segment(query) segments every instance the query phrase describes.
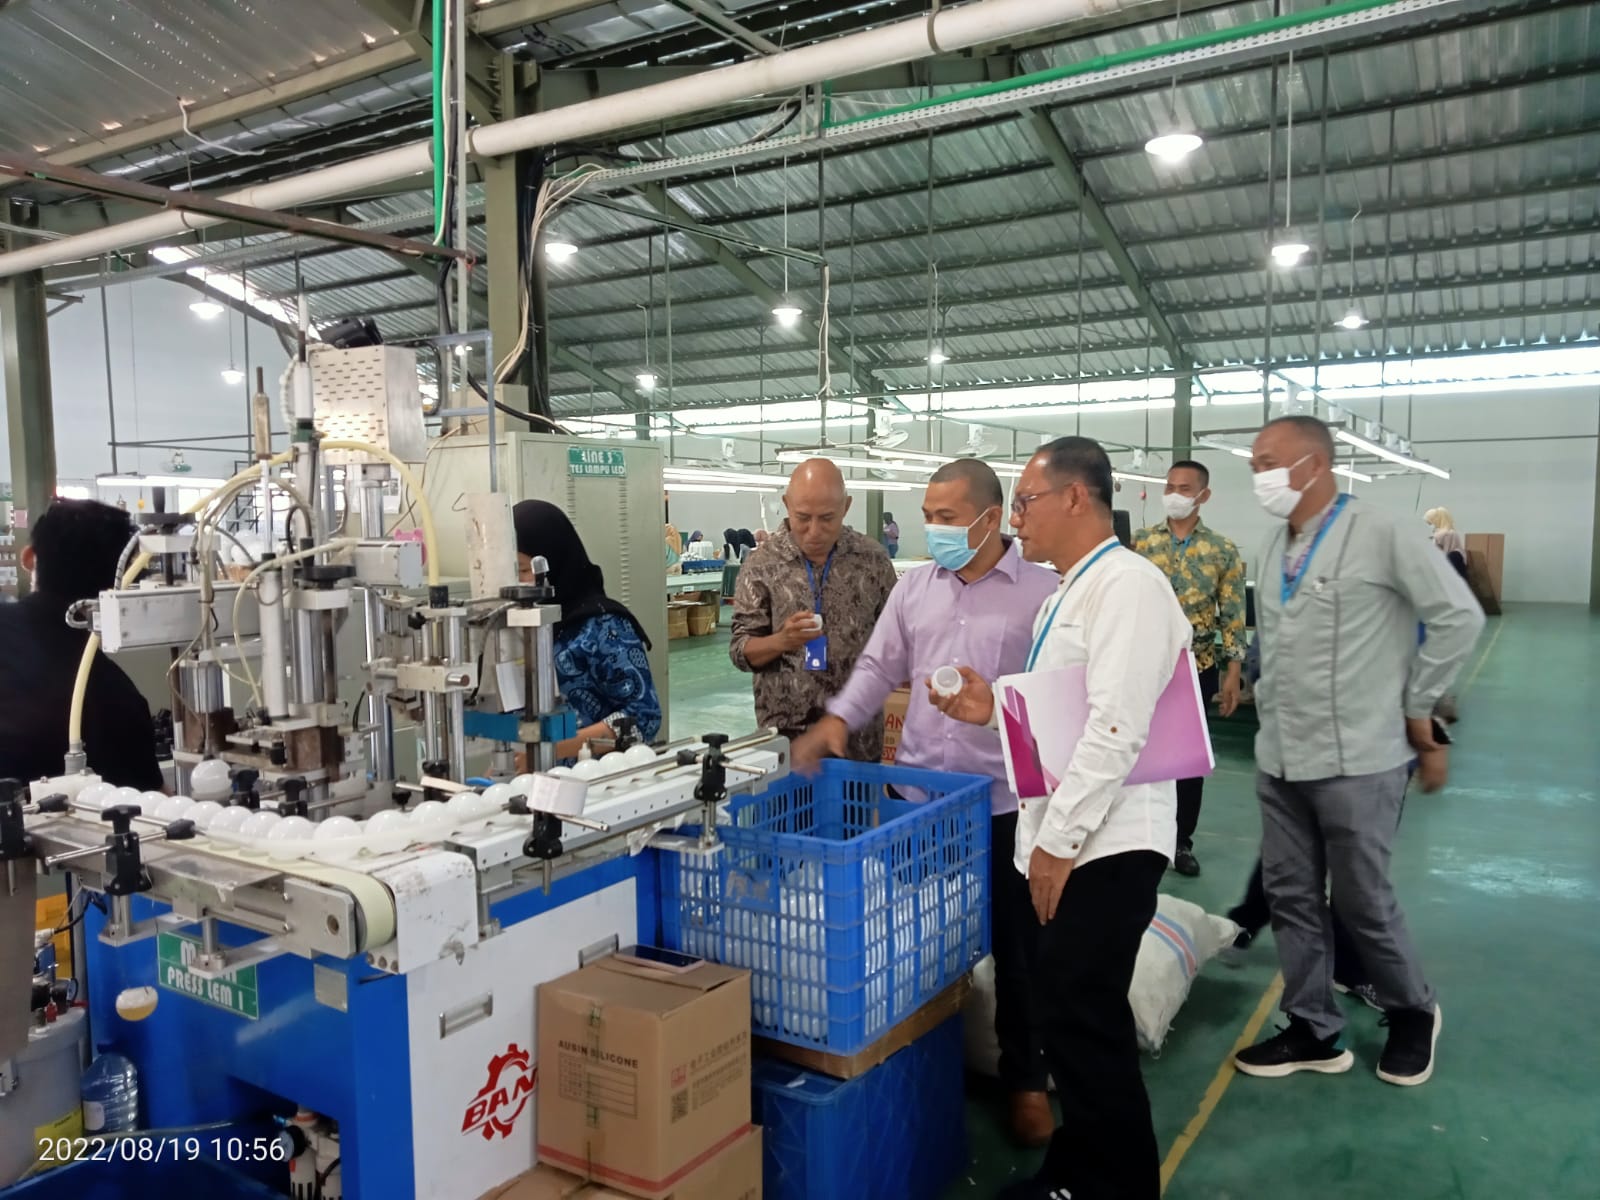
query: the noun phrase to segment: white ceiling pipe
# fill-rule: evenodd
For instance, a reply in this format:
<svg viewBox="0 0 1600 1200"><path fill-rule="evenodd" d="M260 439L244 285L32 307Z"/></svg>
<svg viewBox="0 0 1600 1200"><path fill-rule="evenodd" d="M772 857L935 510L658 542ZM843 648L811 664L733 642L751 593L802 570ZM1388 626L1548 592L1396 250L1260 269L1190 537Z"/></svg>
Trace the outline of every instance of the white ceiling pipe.
<svg viewBox="0 0 1600 1200"><path fill-rule="evenodd" d="M712 70L691 76L482 127L468 135L474 157L495 157L544 145L589 139L623 129L698 112L732 102L1010 38L1123 7L1134 0L977 0L959 7ZM324 200L431 171L431 143L423 140L340 164L223 194L224 200L260 208L286 208ZM0 255L0 277L85 259L221 223L219 218L168 211Z"/></svg>

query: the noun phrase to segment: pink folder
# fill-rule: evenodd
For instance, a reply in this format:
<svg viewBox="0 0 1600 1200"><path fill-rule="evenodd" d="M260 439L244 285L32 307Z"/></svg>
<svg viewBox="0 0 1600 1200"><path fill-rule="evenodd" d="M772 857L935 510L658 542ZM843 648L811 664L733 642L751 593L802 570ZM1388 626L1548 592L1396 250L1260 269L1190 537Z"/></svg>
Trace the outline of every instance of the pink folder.
<svg viewBox="0 0 1600 1200"><path fill-rule="evenodd" d="M1009 676L997 681L996 693L1001 712L1000 726L1010 781L1019 799L1043 798L1054 793L1082 735L1089 713L1084 664L1059 669ZM1168 781L1210 775L1216 765L1206 720L1205 699L1201 694L1190 650L1183 650L1168 685L1157 702L1147 743L1126 779L1128 785Z"/></svg>

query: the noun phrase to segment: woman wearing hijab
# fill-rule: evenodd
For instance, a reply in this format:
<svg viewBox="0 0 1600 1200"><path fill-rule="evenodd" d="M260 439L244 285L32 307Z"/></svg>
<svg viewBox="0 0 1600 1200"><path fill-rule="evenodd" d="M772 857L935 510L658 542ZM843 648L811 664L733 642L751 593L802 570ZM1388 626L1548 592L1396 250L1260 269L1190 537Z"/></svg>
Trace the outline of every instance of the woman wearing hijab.
<svg viewBox="0 0 1600 1200"><path fill-rule="evenodd" d="M554 631L556 675L561 693L577 715L579 727L577 738L558 744L557 758L572 758L585 740L613 738L619 717L631 718L641 740L653 741L661 729L662 712L646 654L652 644L639 622L624 605L606 596L601 568L593 564L569 518L552 503L529 499L513 506L520 578L532 583L532 558L543 556L549 565L549 580L563 614Z"/></svg>

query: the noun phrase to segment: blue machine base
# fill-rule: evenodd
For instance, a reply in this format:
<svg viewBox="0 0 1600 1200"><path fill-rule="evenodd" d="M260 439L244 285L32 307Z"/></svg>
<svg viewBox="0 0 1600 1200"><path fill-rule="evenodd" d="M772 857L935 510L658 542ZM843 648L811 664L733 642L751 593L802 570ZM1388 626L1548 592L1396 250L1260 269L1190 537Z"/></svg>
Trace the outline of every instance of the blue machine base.
<svg viewBox="0 0 1600 1200"><path fill-rule="evenodd" d="M258 964L259 1020L250 1020L163 989L155 1012L140 1023L123 1020L115 1010L115 997L125 988L150 985L158 974L156 938L113 949L98 940L106 918L91 904L85 922L92 1036L96 1052L113 1049L131 1058L140 1073L141 1126L160 1130L292 1113L298 1103L340 1122L343 1190L347 1200L387 1200L415 1195L412 1155L396 1150L413 1144L406 978L377 972L361 960L317 959L315 965L343 973L348 981L347 1012L327 1007L314 999L313 962L289 955ZM623 881L636 880L639 938L652 941L659 928L658 870L652 850L641 855L616 859L557 881L548 895L537 887L493 906L491 913L506 929ZM225 946L258 939L256 932L222 924L218 936ZM167 907L135 896L132 915L139 921L167 911ZM67 1174L89 1182L93 1172Z"/></svg>

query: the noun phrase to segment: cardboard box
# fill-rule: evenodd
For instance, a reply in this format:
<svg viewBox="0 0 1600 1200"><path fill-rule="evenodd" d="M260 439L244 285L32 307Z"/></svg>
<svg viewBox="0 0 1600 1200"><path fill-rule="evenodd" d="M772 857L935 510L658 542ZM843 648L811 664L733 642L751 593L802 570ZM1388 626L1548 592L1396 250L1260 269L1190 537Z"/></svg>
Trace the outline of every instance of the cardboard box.
<svg viewBox="0 0 1600 1200"><path fill-rule="evenodd" d="M750 976L747 971L708 962L682 973L663 972L609 957L538 988L540 1083L538 1109L539 1161L648 1200L665 1200L691 1173L739 1139L751 1116Z"/></svg>
<svg viewBox="0 0 1600 1200"><path fill-rule="evenodd" d="M762 1129L748 1125L730 1146L690 1173L670 1192L668 1200L762 1200ZM587 1183L580 1177L542 1163L518 1178L485 1194L479 1200L627 1200L629 1194L601 1184Z"/></svg>
<svg viewBox="0 0 1600 1200"><path fill-rule="evenodd" d="M911 698L911 690L908 686L895 690L884 704L884 739L881 763L892 766L895 760Z"/></svg>
<svg viewBox="0 0 1600 1200"><path fill-rule="evenodd" d="M667 625L668 641L682 639L689 637L689 613L695 608L695 604L675 601L668 604Z"/></svg>
<svg viewBox="0 0 1600 1200"><path fill-rule="evenodd" d="M1487 613L1494 615L1500 612L1503 583L1505 540L1504 534L1466 534L1465 541L1469 583Z"/></svg>

